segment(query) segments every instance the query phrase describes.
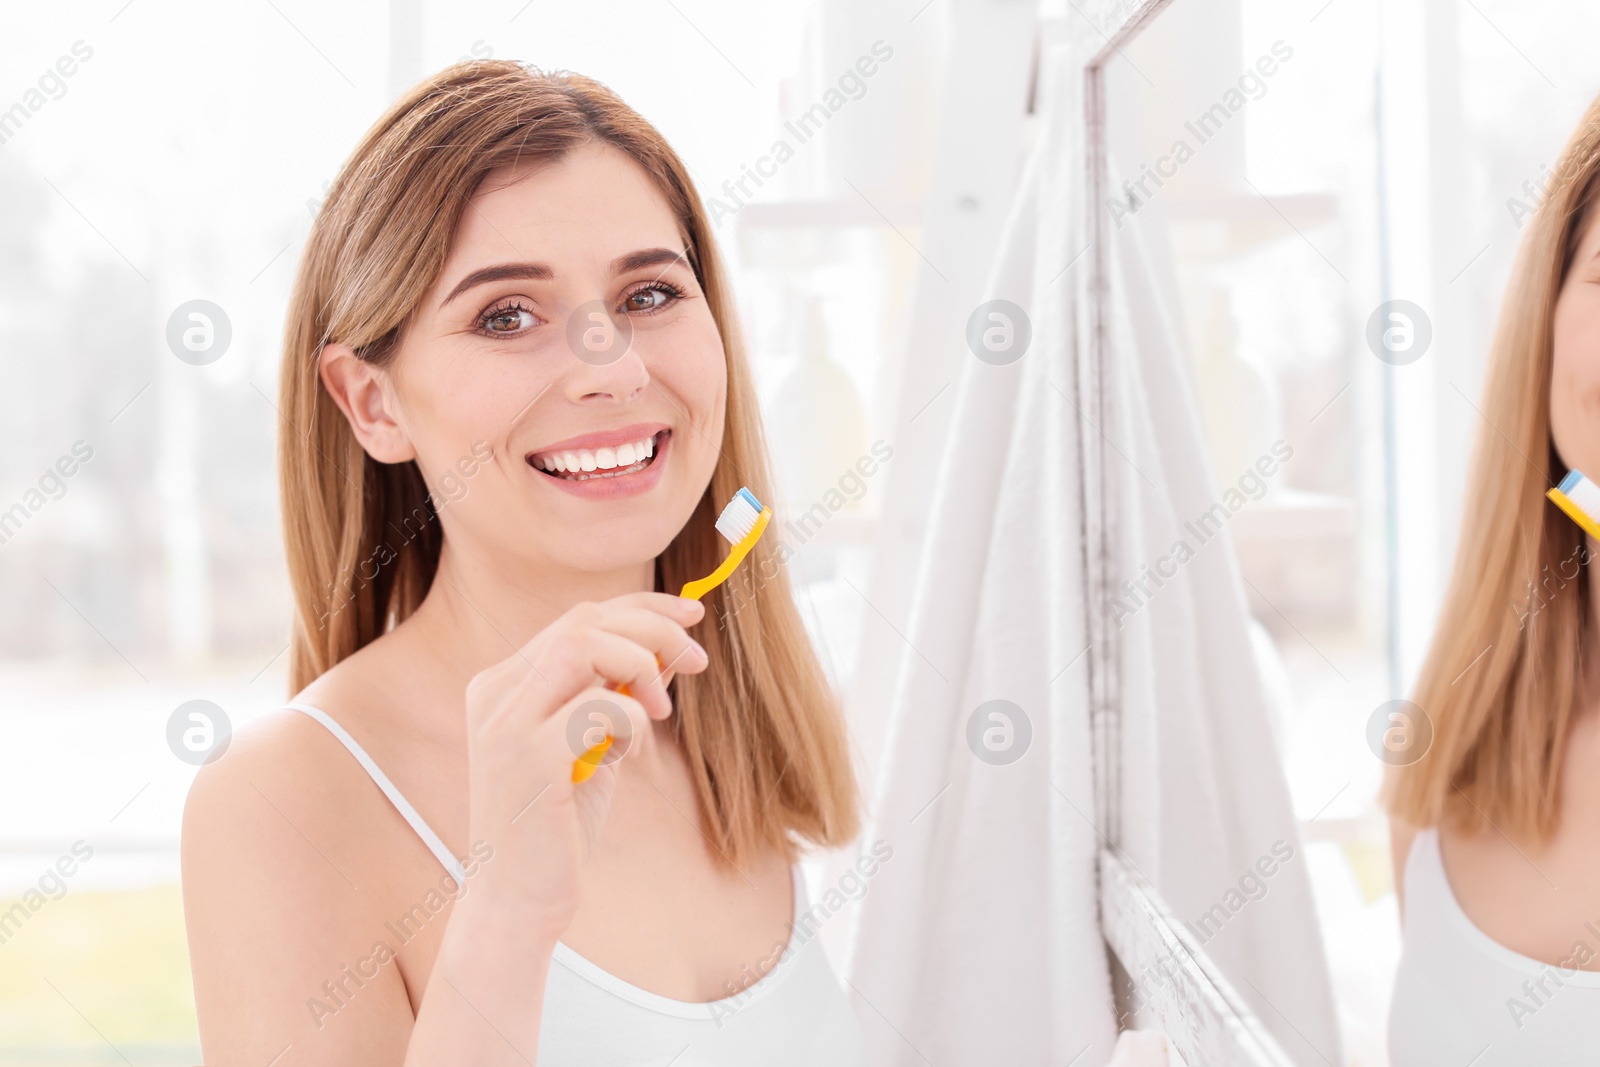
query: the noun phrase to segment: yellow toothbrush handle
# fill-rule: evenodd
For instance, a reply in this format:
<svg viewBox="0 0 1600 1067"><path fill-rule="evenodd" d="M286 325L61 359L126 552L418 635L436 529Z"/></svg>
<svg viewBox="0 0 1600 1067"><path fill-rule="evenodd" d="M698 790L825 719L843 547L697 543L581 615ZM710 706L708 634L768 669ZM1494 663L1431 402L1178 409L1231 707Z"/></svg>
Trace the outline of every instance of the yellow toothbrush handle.
<svg viewBox="0 0 1600 1067"><path fill-rule="evenodd" d="M581 757L574 762L571 779L573 783L580 783L585 781L594 774L604 756L611 746L613 740L609 733L602 742L592 747Z"/></svg>
<svg viewBox="0 0 1600 1067"><path fill-rule="evenodd" d="M595 773L614 740L613 736L608 733L603 740L590 748L574 762L572 773L572 782L581 783L589 779ZM622 695L631 696L631 692L626 682L610 688ZM656 661L659 669L665 669L658 655Z"/></svg>
<svg viewBox="0 0 1600 1067"><path fill-rule="evenodd" d="M1600 526L1576 503L1558 488L1553 488L1547 491L1546 496L1570 517L1585 531L1600 540Z"/></svg>
<svg viewBox="0 0 1600 1067"><path fill-rule="evenodd" d="M771 508L764 508L750 532L740 541L712 574L704 578L686 583L679 596L697 601L724 581L744 558L765 529L773 514ZM586 781L594 774L613 742L613 737L609 733L603 740L589 749L573 763L572 780L576 784ZM632 695L626 683L611 688L623 695ZM658 668L665 668L657 656Z"/></svg>
<svg viewBox="0 0 1600 1067"><path fill-rule="evenodd" d="M740 541L712 574L704 578L686 583L680 595L697 600L723 582L733 571L757 541L768 524L773 514L771 508L764 508L748 534Z"/></svg>
<svg viewBox="0 0 1600 1067"><path fill-rule="evenodd" d="M596 771L605 755L613 743L613 737L609 732L603 740L590 748L574 762L571 779L573 783L581 783L589 779ZM610 688L623 695L631 695L629 687L624 683ZM662 667L661 661L657 655L658 669Z"/></svg>

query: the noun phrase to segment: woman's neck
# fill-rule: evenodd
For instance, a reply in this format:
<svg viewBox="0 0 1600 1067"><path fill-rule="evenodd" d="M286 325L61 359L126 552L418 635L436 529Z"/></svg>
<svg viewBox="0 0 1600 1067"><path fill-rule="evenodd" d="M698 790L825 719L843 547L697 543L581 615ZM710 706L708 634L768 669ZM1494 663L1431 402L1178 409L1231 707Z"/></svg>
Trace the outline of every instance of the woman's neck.
<svg viewBox="0 0 1600 1067"><path fill-rule="evenodd" d="M654 588L654 560L607 573L577 572L490 560L479 554L453 552L448 539L442 548L438 569L427 596L405 625L432 653L466 679L516 653L520 648L578 602L601 600Z"/></svg>

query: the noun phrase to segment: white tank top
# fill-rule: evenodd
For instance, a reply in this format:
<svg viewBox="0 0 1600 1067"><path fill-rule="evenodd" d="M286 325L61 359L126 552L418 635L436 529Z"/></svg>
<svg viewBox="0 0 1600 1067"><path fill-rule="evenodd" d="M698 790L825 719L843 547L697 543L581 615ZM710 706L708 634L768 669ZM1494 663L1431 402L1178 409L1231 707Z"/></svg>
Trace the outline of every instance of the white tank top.
<svg viewBox="0 0 1600 1067"><path fill-rule="evenodd" d="M816 929L827 912L814 916L799 865L792 866L793 917L788 947L767 973L743 991L715 1002L682 1002L644 990L610 974L559 941L554 949L543 1001L537 1067L719 1067L757 1063L795 1067L858 1067L863 1062L859 1023L831 968ZM309 704L287 704L322 723L347 748L456 881L464 885L467 877L463 866L358 743L330 716Z"/></svg>
<svg viewBox="0 0 1600 1067"><path fill-rule="evenodd" d="M1573 934L1573 946L1561 965L1548 964L1517 953L1489 937L1461 909L1449 885L1441 859L1436 829L1417 832L1405 864L1403 946L1390 1007L1389 1038L1391 1067L1432 1067L1439 1064L1503 1067L1537 1064L1546 1067L1600 1062L1600 972L1577 969L1577 965L1600 957L1600 915Z"/></svg>

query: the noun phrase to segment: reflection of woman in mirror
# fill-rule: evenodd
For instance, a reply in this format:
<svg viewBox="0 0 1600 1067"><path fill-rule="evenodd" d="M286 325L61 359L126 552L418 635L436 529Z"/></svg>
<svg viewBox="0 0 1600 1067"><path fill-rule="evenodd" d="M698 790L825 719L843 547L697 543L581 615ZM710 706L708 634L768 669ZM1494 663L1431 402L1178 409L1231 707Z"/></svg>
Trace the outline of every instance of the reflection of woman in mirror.
<svg viewBox="0 0 1600 1067"><path fill-rule="evenodd" d="M1600 547L1544 495L1570 468L1600 476L1600 211L1600 106L1597 99L1564 150L1545 200L1523 238L1492 345L1455 568L1417 685L1406 736L1391 751L1386 796L1405 941L1390 1014L1391 1057L1395 1066L1591 1063L1600 1061L1600 773L1600 608L1587 565Z"/></svg>
<svg viewBox="0 0 1600 1067"><path fill-rule="evenodd" d="M297 704L253 721L192 786L183 831L183 886L202 1046L207 1064L364 1065L859 1063L855 1009L813 935L835 908L809 909L797 859L806 846L847 846L859 831L858 795L842 716L768 537L704 604L672 594L713 570L728 551L712 524L741 484L767 498L768 466L753 385L714 238L683 163L652 126L598 82L494 61L453 66L405 94L362 140L336 179L307 241L289 310L279 404L282 505L295 607L291 676ZM575 784L572 763L609 728L619 739L593 779ZM572 340L595 329L621 347Z"/></svg>

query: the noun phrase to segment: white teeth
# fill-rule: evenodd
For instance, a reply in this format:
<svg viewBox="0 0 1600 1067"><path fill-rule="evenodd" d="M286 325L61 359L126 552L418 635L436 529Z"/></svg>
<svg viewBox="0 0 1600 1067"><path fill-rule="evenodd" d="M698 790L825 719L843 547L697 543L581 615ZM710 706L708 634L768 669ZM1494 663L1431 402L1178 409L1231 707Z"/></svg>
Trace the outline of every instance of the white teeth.
<svg viewBox="0 0 1600 1067"><path fill-rule="evenodd" d="M654 436L639 441L612 448L545 453L534 457L534 464L547 471L569 473L615 470L626 468L654 455Z"/></svg>

